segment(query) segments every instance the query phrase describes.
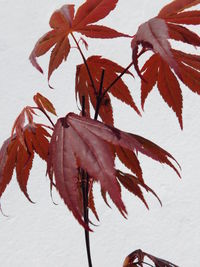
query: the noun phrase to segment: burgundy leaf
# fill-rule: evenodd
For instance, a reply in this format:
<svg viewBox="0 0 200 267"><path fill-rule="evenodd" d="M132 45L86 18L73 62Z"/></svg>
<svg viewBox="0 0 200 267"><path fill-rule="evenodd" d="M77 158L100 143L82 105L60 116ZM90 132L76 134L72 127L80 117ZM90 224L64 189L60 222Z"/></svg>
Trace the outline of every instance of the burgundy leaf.
<svg viewBox="0 0 200 267"><path fill-rule="evenodd" d="M18 148L18 144L15 139L13 140L10 138L8 138L3 144L0 151L0 197L1 197L7 186L10 182L12 177L15 166L17 149Z"/></svg>
<svg viewBox="0 0 200 267"><path fill-rule="evenodd" d="M82 28L77 28L76 31L88 37L93 38L99 38L103 39L108 38L125 37L130 37L130 36L119 32L115 30L105 26L99 25L88 25Z"/></svg>
<svg viewBox="0 0 200 267"><path fill-rule="evenodd" d="M196 11L188 11L179 13L166 18L164 19L168 22L176 23L181 24L198 25L200 24L200 11L194 10Z"/></svg>
<svg viewBox="0 0 200 267"><path fill-rule="evenodd" d="M167 64L163 61L161 61L161 62L158 74L158 89L160 93L163 98L167 103L174 111L179 119L180 127L183 128L182 117L182 101L183 103L182 96L180 86L175 76Z"/></svg>
<svg viewBox="0 0 200 267"><path fill-rule="evenodd" d="M71 46L68 37L74 33L72 32L78 32L92 38L107 38L126 37L130 37L129 35L121 33L115 30L105 26L97 25L91 25L91 23L94 23L108 15L115 7L118 1L118 0L88 0L80 6L77 11L77 12L74 18L74 5L64 5L59 9L54 12L51 17L49 23L52 30L45 34L39 39L34 48L29 58L33 66L39 71L43 74L43 71L37 61L37 58L45 54L52 48L49 65L48 76L48 81L52 74L60 65L63 61L67 59Z"/></svg>
<svg viewBox="0 0 200 267"><path fill-rule="evenodd" d="M157 18L153 18L143 24L139 27L137 32L133 39L131 44L133 51L133 61L137 70L138 68L137 63L137 59L138 55L137 53L139 44L142 44L144 49L151 49L155 52L153 53L158 53L164 61L166 61L169 65L176 73L180 78L180 74L177 63L174 58L172 53L171 50L170 44L168 40L169 38L168 29L166 23L163 19Z"/></svg>
<svg viewBox="0 0 200 267"><path fill-rule="evenodd" d="M196 46L200 46L200 39L199 35L182 25L177 24L190 24L197 25L200 23L199 16L200 12L195 10L193 11L183 11L186 9L200 3L200 0L174 0L163 8L158 15L158 16L141 25L138 30L132 41L133 56L133 61L135 68L142 80L141 83L141 100L142 108L144 108L144 104L147 97L157 83L158 89L164 100L173 110L176 114L178 118L181 129L182 127L182 109L183 103L181 90L179 85L178 78L190 88L194 92L200 93L199 80L199 56L187 54L183 52L172 49L169 43L168 39L172 39ZM140 72L137 59L148 50L152 50L155 54L149 58ZM143 48L139 53L139 44L142 44Z"/></svg>
<svg viewBox="0 0 200 267"><path fill-rule="evenodd" d="M105 17L115 8L118 1L119 0L108 0L110 1L104 0L86 0L86 2L81 5L77 11L75 18L73 22L73 26L76 30L77 26L79 28L88 24L90 24L96 22Z"/></svg>
<svg viewBox="0 0 200 267"><path fill-rule="evenodd" d="M56 111L52 103L45 97L39 93L37 93L33 98L35 103L36 103L39 108L45 111L45 110L55 115L57 115L56 112Z"/></svg>
<svg viewBox="0 0 200 267"><path fill-rule="evenodd" d="M147 190L153 192L150 188L145 185L143 181L141 168L135 154L138 151L160 162L168 165L172 168L180 175L177 169L169 159L173 160L173 157L167 152L150 141L139 136L123 132L115 128L89 118L76 115L70 112L65 118L61 118L57 121L52 138L50 143L48 165L48 173L51 181L55 175L55 184L59 194L80 224L87 228L83 219L83 212L79 204L79 191L80 185L79 174L79 170L82 169L87 172L89 176L100 183L103 198L107 203L106 192L110 197L121 213L125 216L126 210L121 198L121 192L119 184L115 176L120 176L120 182L127 188L131 184L136 186L130 189L144 201L138 187L141 186ZM118 153L119 157L138 177L137 182L130 176L125 175L128 181L123 184L121 172L117 174L114 164L115 151ZM125 153L123 156L119 153L119 149ZM131 159L127 159L128 155L131 155ZM114 151L111 145L115 147Z"/></svg>
<svg viewBox="0 0 200 267"><path fill-rule="evenodd" d="M102 71L104 68L104 74L105 72L103 83L103 93L110 85L118 76L118 75L124 71L124 68L114 62L99 56L93 56L87 59L87 64L90 70L96 88L99 89L100 87ZM95 110L97 98L92 85L85 65L82 64L77 66L76 79L76 98L78 95L79 101L82 106L82 97L85 96L85 104L86 116L90 114L89 100ZM115 97L121 101L132 107L139 115L140 113L134 102L127 86L121 78L112 86L109 92ZM101 118L104 122L108 124L113 125L113 117L112 108L109 95L106 93L101 106L99 114ZM127 74L132 75L128 71Z"/></svg>
<svg viewBox="0 0 200 267"><path fill-rule="evenodd" d="M162 204L160 200L154 191L143 182L141 181L136 177L127 173L124 173L118 170L117 169L116 174L118 179L123 186L129 191L139 198L145 205L149 210L149 207L145 199L142 191L141 188L144 188L147 192L151 192L158 200L162 206Z"/></svg>
<svg viewBox="0 0 200 267"><path fill-rule="evenodd" d="M184 10L185 9L189 8L196 5L200 3L200 0L174 0L167 5L162 8L158 16L162 18L167 18L172 16Z"/></svg>
<svg viewBox="0 0 200 267"><path fill-rule="evenodd" d="M168 26L169 34L170 38L174 39L178 41L182 41L182 42L190 44L196 46L200 46L200 37L195 33L182 26L176 25L169 23L168 22Z"/></svg>
<svg viewBox="0 0 200 267"><path fill-rule="evenodd" d="M145 258L146 258L150 259L153 263L155 267L178 267L178 266L172 263L162 259L158 258L147 253L142 251L141 249L138 249L127 256L124 262L123 267L145 267L146 265ZM152 265L151 265L152 267L154 266Z"/></svg>

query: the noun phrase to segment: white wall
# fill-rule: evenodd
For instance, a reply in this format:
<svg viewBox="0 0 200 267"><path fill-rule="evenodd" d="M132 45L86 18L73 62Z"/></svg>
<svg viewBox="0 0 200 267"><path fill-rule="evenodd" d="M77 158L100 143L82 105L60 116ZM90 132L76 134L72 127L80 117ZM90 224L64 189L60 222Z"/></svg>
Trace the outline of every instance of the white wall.
<svg viewBox="0 0 200 267"><path fill-rule="evenodd" d="M116 118L116 126L124 130L139 134L155 142L172 153L182 166L182 180L179 180L175 173L166 166L162 166L141 156L145 180L159 195L164 203L162 209L152 195L147 197L150 204L150 211L146 210L144 206L127 192L123 197L128 209L129 217L127 221L122 218L114 206L112 210L106 206L101 198L98 186L95 196L99 213L101 219L100 226L95 228L95 232L91 234L91 242L94 267L111 266L116 267L121 266L124 259L129 253L138 248L173 262L182 267L198 267L200 260L199 252L200 246L200 175L199 171L200 153L200 97L192 93L182 85L184 100L184 132L180 130L176 117L163 101L156 89L150 95L142 118L138 117L130 108L120 105L118 101L113 101ZM49 29L48 22L50 15L54 10L67 2L66 0L36 0L32 1L18 0L0 0L0 97L0 143L9 136L13 122L23 106L32 104L32 96L38 91L45 95L54 102L59 115L62 116L71 111L77 112L76 104L72 100L74 96L74 75L75 65L82 61L75 49L70 55L68 62L64 64L57 70L50 81L56 90L48 89L46 77L48 60L48 56L41 58L40 62L45 70L45 77L36 71L29 62L28 57L37 39ZM59 205L52 204L49 192L49 183L45 175L45 164L36 158L31 174L28 188L32 200L36 201L35 205L29 203L20 191L14 178L8 187L1 200L3 210L9 217L0 216L0 265L6 267L46 267L87 266L83 229L77 223L54 191L54 199ZM103 22L121 31L134 34L141 23L156 15L162 6L170 0L155 1L147 0L119 0L118 6L111 16ZM101 54L114 60L125 66L130 62L131 53L129 40L124 39L108 40L89 40L89 54ZM136 74L136 79L127 81L139 107L140 81ZM84 1L73 1L77 6Z"/></svg>

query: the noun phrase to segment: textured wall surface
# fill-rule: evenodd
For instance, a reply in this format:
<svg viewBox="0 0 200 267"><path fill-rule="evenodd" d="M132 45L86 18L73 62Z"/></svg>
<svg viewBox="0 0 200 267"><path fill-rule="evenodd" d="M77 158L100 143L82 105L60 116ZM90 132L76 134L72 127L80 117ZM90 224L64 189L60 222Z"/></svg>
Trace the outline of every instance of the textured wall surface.
<svg viewBox="0 0 200 267"><path fill-rule="evenodd" d="M130 108L123 106L117 101L113 101L117 127L127 131L139 134L157 143L170 152L180 163L182 167L182 180L178 179L175 173L166 166L162 166L144 157L140 157L142 164L146 181L159 195L163 203L162 209L153 196L147 196L150 206L150 211L146 210L143 204L126 192L122 193L129 213L128 220L124 220L114 206L110 210L105 204L101 198L98 185L95 191L95 198L101 220L99 225L91 235L92 256L95 267L109 266L120 267L126 255L138 248L173 262L182 267L198 267L200 263L200 173L199 169L200 161L200 97L181 85L183 90L184 104L183 116L184 122L184 131L180 130L176 117L163 101L156 89L149 96L142 118L138 117ZM49 29L48 22L50 15L54 10L67 2L67 0L28 0L0 0L0 143L9 136L13 122L17 115L25 105L32 105L32 96L39 91L53 101L60 117L71 111L78 112L74 97L74 83L75 65L82 61L76 49L72 50L68 60L53 75L51 81L54 90L49 89L46 78L48 59L48 55L39 60L45 71L44 77L31 66L28 57L37 39ZM36 156L28 187L31 198L36 204L30 204L20 191L14 178L1 199L1 204L4 212L9 217L0 216L0 265L4 267L72 267L87 266L83 229L79 226L58 196L57 192L53 192L54 201L59 205L54 205L51 200L49 190L49 182L45 175L46 166ZM171 1L167 0L120 0L117 8L102 23L133 35L140 24L157 14L161 7ZM118 62L124 66L128 65L131 59L130 40L125 39L107 40L95 40L88 39L89 49L88 55L95 54L102 55ZM136 74L136 79L127 81L136 102L139 107L140 81ZM77 6L84 1L73 1ZM190 50L195 51L191 46Z"/></svg>

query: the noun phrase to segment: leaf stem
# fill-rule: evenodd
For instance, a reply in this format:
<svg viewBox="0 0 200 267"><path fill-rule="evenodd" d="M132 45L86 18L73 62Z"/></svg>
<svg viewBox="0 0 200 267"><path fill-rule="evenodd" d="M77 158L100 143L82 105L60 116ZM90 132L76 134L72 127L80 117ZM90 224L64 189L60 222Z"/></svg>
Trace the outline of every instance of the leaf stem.
<svg viewBox="0 0 200 267"><path fill-rule="evenodd" d="M103 84L105 72L105 69L102 70L102 71L100 83L99 92L97 98L97 100L95 112L94 120L97 120L99 114L100 106L101 108L101 103L103 98L102 96Z"/></svg>
<svg viewBox="0 0 200 267"><path fill-rule="evenodd" d="M142 261L138 262L140 261L132 263L136 266L139 266L140 265L140 267L142 263L143 264L147 265L151 267L152 267L154 266L150 264L143 261L141 262ZM138 264L139 264L139 265L138 265Z"/></svg>
<svg viewBox="0 0 200 267"><path fill-rule="evenodd" d="M75 42L78 49L81 55L87 70L89 77L89 78L91 82L91 84L93 88L95 95L97 95L97 91L92 77L91 72L87 63L87 61L82 51L80 46L73 33L71 33L71 35L74 41Z"/></svg>
<svg viewBox="0 0 200 267"><path fill-rule="evenodd" d="M101 101L103 98L106 94L114 85L123 75L127 72L134 63L133 64L133 60L123 71L122 73L118 75L114 81L108 86L104 92L101 97Z"/></svg>
<svg viewBox="0 0 200 267"><path fill-rule="evenodd" d="M114 81L108 86L102 95L102 100L103 98L106 94L114 85L130 68L130 66L131 68L134 64L133 60L123 71L122 73L118 75ZM143 48L139 54L138 55L138 59L144 52L145 54L146 49Z"/></svg>
<svg viewBox="0 0 200 267"><path fill-rule="evenodd" d="M84 221L88 227L89 221L89 214L88 201L89 183L89 177L88 173L81 169L81 183L83 199L83 205L84 217ZM85 239L87 254L88 262L88 266L91 267L92 267L92 262L91 258L90 245L89 231L85 229ZM82 116L85 116L85 96L82 96Z"/></svg>
<svg viewBox="0 0 200 267"><path fill-rule="evenodd" d="M151 267L152 267L154 266L150 264L143 261L142 263Z"/></svg>

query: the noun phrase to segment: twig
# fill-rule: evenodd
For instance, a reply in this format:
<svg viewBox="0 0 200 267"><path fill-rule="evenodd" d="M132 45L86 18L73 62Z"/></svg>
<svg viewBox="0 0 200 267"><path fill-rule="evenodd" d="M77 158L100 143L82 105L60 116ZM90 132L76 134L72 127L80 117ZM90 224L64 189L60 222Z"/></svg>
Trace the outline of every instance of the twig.
<svg viewBox="0 0 200 267"><path fill-rule="evenodd" d="M87 173L82 169L81 170L81 183L83 199L84 220L84 221L88 227L89 221L89 217L88 200L89 182L89 177ZM88 266L91 267L92 267L92 262L91 257L90 246L89 231L85 229L85 239L87 254L88 262ZM85 116L85 96L82 96L82 116Z"/></svg>
<svg viewBox="0 0 200 267"><path fill-rule="evenodd" d="M105 72L104 68L102 71L100 83L99 92L97 97L97 101L96 106L94 119L97 120L99 114L100 106L101 108L101 103L103 98L102 95L103 95L102 92L103 88L103 84Z"/></svg>
<svg viewBox="0 0 200 267"><path fill-rule="evenodd" d="M127 72L134 63L132 61L123 71L120 75L118 75L114 81L108 86L102 95L101 99L102 98L103 100L103 98L106 94L114 85L123 75Z"/></svg>
<svg viewBox="0 0 200 267"><path fill-rule="evenodd" d="M97 91L92 77L89 67L87 63L87 61L82 51L80 46L75 37L73 33L71 33L71 35L73 39L76 44L79 51L81 55L87 70L89 77L89 78L91 82L91 84L93 88L95 95L97 95Z"/></svg>

